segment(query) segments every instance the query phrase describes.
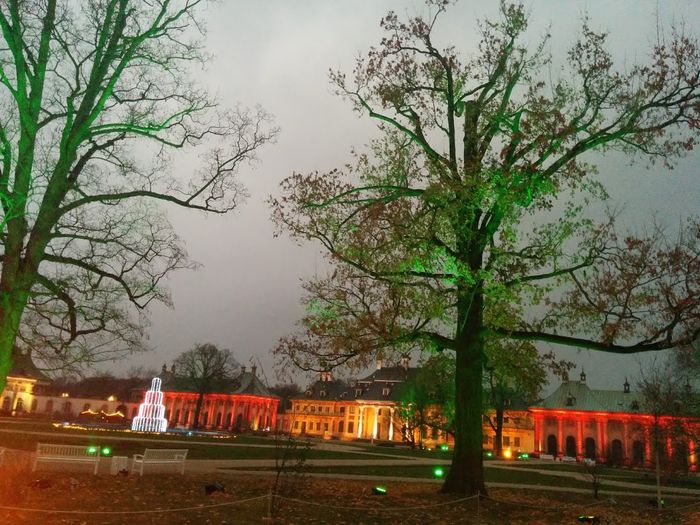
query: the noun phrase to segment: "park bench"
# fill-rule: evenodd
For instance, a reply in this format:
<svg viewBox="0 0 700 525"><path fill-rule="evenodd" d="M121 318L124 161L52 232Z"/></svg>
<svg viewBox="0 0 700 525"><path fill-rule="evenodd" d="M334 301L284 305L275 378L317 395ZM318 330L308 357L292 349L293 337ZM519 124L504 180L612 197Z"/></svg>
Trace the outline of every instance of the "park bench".
<svg viewBox="0 0 700 525"><path fill-rule="evenodd" d="M40 461L80 463L94 464L93 473L97 475L100 459L100 451L99 447L93 446L81 446L57 444L38 443L32 471L36 470L37 466Z"/></svg>
<svg viewBox="0 0 700 525"><path fill-rule="evenodd" d="M145 449L144 454L135 454L133 457L132 471L138 471L143 476L143 470L145 465L179 465L181 469L181 474L184 474L185 461L188 453L188 449Z"/></svg>

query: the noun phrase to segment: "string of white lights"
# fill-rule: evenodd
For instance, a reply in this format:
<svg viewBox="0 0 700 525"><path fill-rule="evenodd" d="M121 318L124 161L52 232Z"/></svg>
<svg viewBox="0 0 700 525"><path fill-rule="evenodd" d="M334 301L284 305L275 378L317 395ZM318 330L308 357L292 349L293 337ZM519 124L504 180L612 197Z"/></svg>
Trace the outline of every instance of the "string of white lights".
<svg viewBox="0 0 700 525"><path fill-rule="evenodd" d="M29 512L58 514L74 514L97 515L126 515L149 514L161 513L182 512L194 510L206 510L221 507L234 505L262 499L266 499L270 496L266 495L208 505L201 505L168 509L135 510L117 511L92 511L74 510L44 509L28 508L5 506L0 506L0 510L20 512Z"/></svg>

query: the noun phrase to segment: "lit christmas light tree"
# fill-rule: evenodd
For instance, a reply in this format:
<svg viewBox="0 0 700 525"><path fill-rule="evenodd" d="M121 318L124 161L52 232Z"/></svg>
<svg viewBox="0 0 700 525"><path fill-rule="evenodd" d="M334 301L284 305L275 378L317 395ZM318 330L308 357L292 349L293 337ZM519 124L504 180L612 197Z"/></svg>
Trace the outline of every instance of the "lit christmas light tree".
<svg viewBox="0 0 700 525"><path fill-rule="evenodd" d="M151 388L146 393L144 402L139 407L138 416L132 420L132 431L157 432L165 432L167 428L167 421L164 416L165 408L163 404L163 394L161 391L161 379L156 377L152 381Z"/></svg>

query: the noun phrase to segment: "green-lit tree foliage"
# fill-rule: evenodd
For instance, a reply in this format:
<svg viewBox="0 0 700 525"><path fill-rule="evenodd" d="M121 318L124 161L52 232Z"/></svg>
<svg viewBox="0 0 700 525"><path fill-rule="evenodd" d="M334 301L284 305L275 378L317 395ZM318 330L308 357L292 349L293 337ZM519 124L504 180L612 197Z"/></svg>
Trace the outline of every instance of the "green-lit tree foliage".
<svg viewBox="0 0 700 525"><path fill-rule="evenodd" d="M696 146L700 108L699 51L697 41L679 32L654 46L647 62L617 67L605 46L606 35L593 30L585 20L560 76L553 75L545 44L525 48L527 19L523 6L503 4L499 20L481 23L481 44L469 55L451 47L438 47L433 37L448 2L433 1L434 16L403 21L392 12L381 21L387 37L356 64L352 79L334 72L331 79L356 110L379 121L382 134L368 154L360 154L348 167L323 174L294 174L282 183L282 195L272 200L273 216L281 228L296 238L320 241L336 271L333 275L306 284L308 313L303 320L304 332L284 338L276 350L284 360L308 370L363 363L415 345L455 351L455 450L443 491L484 494L482 455L482 382L487 342L504 337L517 341L543 341L610 352L627 353L668 348L697 337L700 314L699 226L691 223L672 247L660 235L640 238L617 235L612 218L598 224L582 213L591 198L604 196L604 190L592 177L591 152L617 151L668 163Z"/></svg>
<svg viewBox="0 0 700 525"><path fill-rule="evenodd" d="M180 354L173 362L176 386L193 391L198 394L192 421L192 429L198 429L200 425L200 416L204 395L216 391L222 391L233 387L234 375L240 366L229 349L221 349L210 343L203 344L197 344L191 349ZM211 424L211 420L206 423Z"/></svg>
<svg viewBox="0 0 700 525"><path fill-rule="evenodd" d="M454 355L450 352L444 352L431 355L421 363L417 373L399 386L398 396L397 417L393 427L402 429L404 438L412 447L421 446L423 433L437 431L450 434L454 434L454 368L455 364Z"/></svg>
<svg viewBox="0 0 700 525"><path fill-rule="evenodd" d="M151 301L170 302L161 280L171 270L191 266L180 241L156 206L158 202L223 214L236 206L246 193L234 177L241 164L254 159L256 150L275 136L263 111L218 111L214 100L189 78L206 57L199 41L201 25L195 16L206 4L199 0L9 0L0 3L0 246L3 261L0 277L0 391L10 366L13 344L30 350L48 366L63 367L116 358L141 346L143 311ZM171 164L170 151L188 147L202 160L191 176Z"/></svg>

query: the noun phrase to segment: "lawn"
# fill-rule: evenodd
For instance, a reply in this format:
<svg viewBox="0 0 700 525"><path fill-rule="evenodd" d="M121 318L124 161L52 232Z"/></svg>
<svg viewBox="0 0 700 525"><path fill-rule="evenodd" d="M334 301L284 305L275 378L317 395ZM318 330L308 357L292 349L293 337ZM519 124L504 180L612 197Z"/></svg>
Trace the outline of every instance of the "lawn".
<svg viewBox="0 0 700 525"><path fill-rule="evenodd" d="M602 517L605 524L630 525L699 523L700 519L698 508L680 508L687 503L659 512L635 499L618 498L613 506L607 501L595 501L583 494L550 494L524 490L490 489L488 499L464 498L439 493L436 484L418 483L387 483L385 495L372 495L371 489L376 483L351 480L300 478L296 480L286 480L279 498L275 499L276 518L268 523L317 525L324 524L351 525L374 525L397 523L408 525L461 523L477 525L575 523L582 514ZM205 524L236 525L259 524L268 513L272 479L223 472L214 476L204 474L133 476L93 476L89 474L41 472L42 484L29 483L24 472L7 472L0 480L0 505L14 507L16 510L0 509L0 523L56 525L100 524L104 525L137 524L201 525ZM203 487L217 479L227 490L207 496ZM35 513L26 509L52 510L50 513Z"/></svg>
<svg viewBox="0 0 700 525"><path fill-rule="evenodd" d="M185 448L189 450L188 457L192 459L274 459L277 453L273 439L263 438L257 438L253 444L238 436L229 442L236 446L223 446L221 440L209 441L196 437L178 436L174 438L167 436L144 435L127 433L80 430L75 429L68 432L64 429L45 426L39 430L35 427L30 431L13 426L9 428L5 426L0 428L14 430L10 432L0 432L0 447L30 451L36 450L36 443L41 442L106 447L111 448L110 455L127 456L143 452L145 448ZM325 450L315 450L312 445L304 455L309 459L366 459L371 456L359 453ZM265 439L266 448L259 446L260 439ZM29 432L47 432L54 435L33 434Z"/></svg>

